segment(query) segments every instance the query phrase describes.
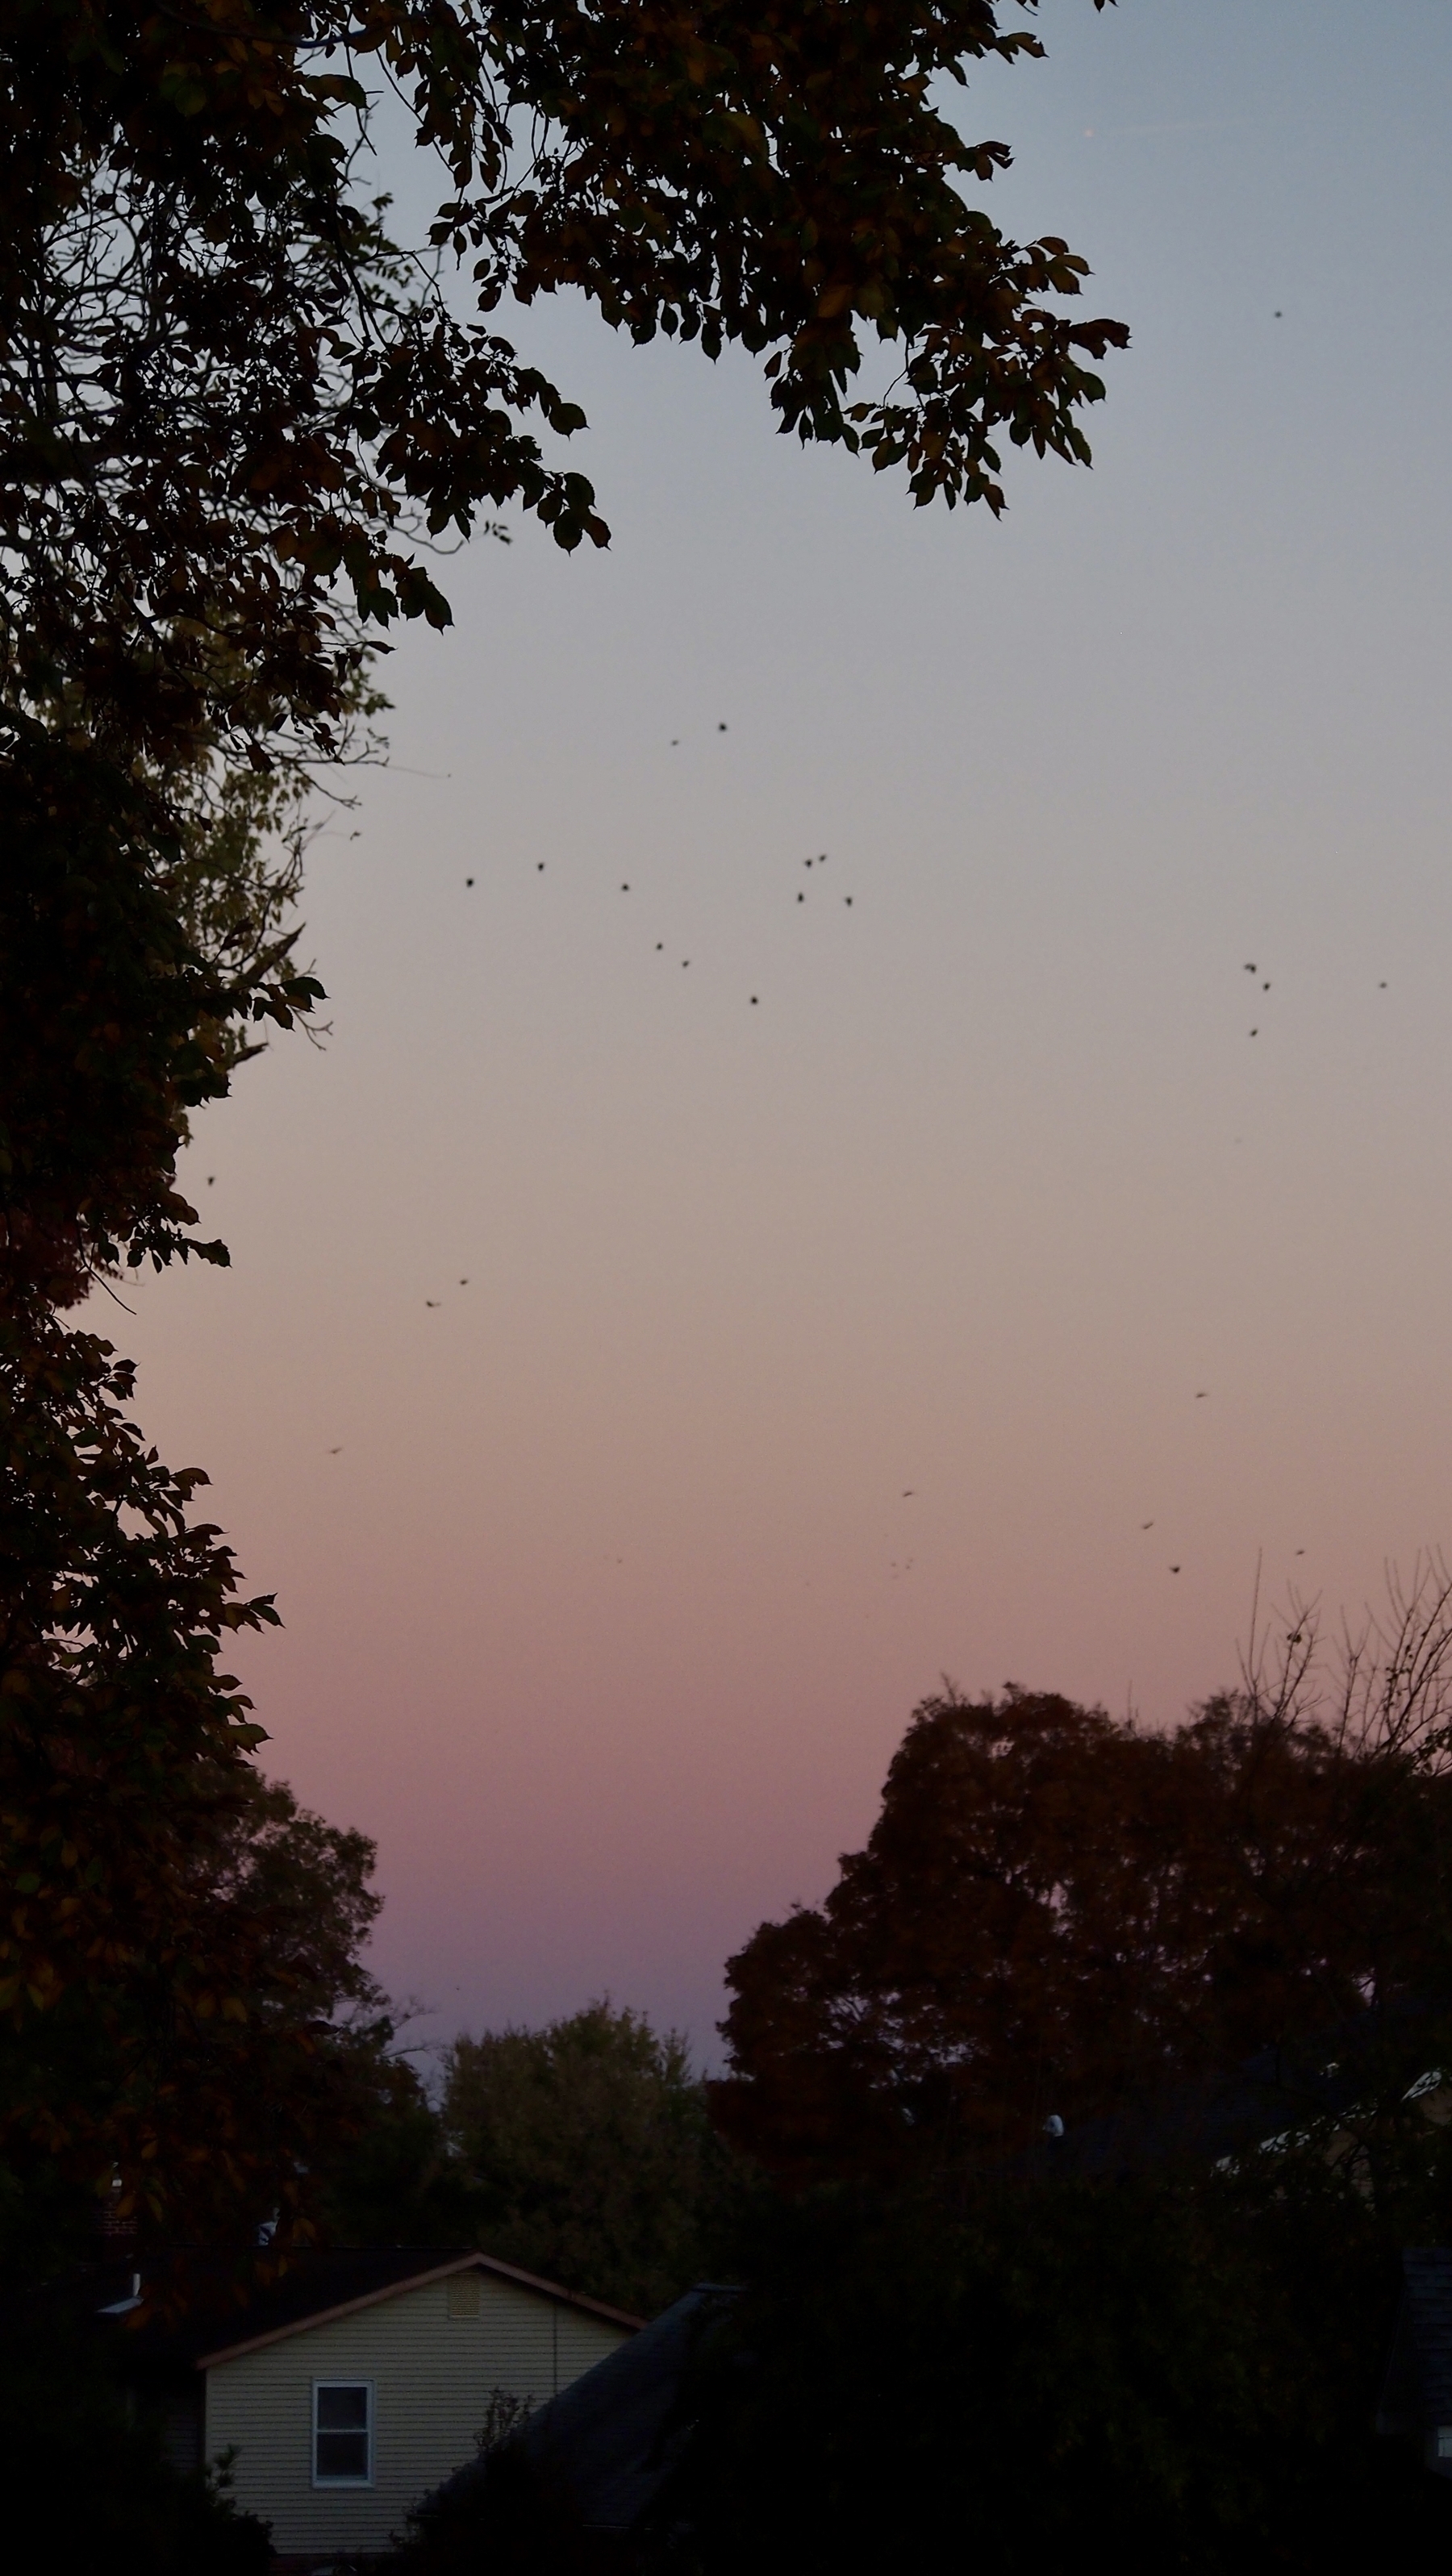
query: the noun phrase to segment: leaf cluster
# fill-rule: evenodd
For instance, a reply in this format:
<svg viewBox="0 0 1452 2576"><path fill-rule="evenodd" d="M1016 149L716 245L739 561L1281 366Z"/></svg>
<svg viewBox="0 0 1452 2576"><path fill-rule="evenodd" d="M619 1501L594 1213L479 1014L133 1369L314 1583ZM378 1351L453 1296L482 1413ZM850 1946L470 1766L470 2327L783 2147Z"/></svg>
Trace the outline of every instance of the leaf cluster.
<svg viewBox="0 0 1452 2576"><path fill-rule="evenodd" d="M548 462L539 438L573 434L584 416L491 325L500 305L576 287L638 341L665 331L717 353L732 340L765 358L781 427L906 465L914 497L1002 501L995 436L1085 460L1077 413L1104 390L1085 362L1126 339L1120 324L1065 319L1086 267L1057 236L1017 246L962 191L1007 163L1002 143L967 144L934 103L939 84L972 61L1041 51L988 0L591 0L201 0L181 16L137 0L4 0L0 15L0 497L0 700L80 723L98 741L168 769L205 737L238 742L266 761L291 739L330 753L367 629L450 612L419 548L522 506L568 547L607 539L586 478ZM428 244L402 251L357 185L382 88L399 95L445 186ZM898 387L884 400L845 400L872 339L896 349ZM476 316L463 318L443 288L446 261L468 266Z"/></svg>

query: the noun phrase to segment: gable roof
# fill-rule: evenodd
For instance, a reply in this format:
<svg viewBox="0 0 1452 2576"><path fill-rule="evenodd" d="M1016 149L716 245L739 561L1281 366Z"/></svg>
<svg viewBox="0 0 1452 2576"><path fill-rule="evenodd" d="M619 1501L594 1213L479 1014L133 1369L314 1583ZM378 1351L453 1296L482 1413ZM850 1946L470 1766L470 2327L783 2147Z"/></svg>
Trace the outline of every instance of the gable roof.
<svg viewBox="0 0 1452 2576"><path fill-rule="evenodd" d="M285 2268L264 2248L237 2255L172 2253L85 2267L65 2281L49 2284L44 2298L125 2336L126 2349L139 2364L186 2372L205 2369L441 2279L472 2270L509 2282L572 2311L597 2318L634 2335L642 2319L514 2266L475 2247L298 2248L285 2255ZM142 2262L151 2311L137 2315L136 2262Z"/></svg>
<svg viewBox="0 0 1452 2576"><path fill-rule="evenodd" d="M507 2281L553 2301L636 2333L644 2322L636 2316L563 2287L476 2249L394 2249L329 2251L292 2258L289 2270L252 2300L248 2333L194 2353L196 2367L203 2370L387 2301L402 2293L473 2270ZM208 2320L214 2334L218 2321Z"/></svg>

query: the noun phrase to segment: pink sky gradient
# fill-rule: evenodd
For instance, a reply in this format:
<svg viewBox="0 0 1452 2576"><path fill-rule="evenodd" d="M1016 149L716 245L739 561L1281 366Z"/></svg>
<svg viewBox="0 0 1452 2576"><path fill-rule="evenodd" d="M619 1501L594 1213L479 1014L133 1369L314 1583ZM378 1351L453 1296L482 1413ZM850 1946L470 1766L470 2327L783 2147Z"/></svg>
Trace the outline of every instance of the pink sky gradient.
<svg viewBox="0 0 1452 2576"><path fill-rule="evenodd" d="M722 1961L764 1914L824 1892L838 1852L869 1830L884 1767L914 1703L947 1670L971 1689L1017 1679L1168 1719L1233 1674L1255 1571L1357 1610L1391 1560L1452 1539L1451 873L1448 868L1445 109L1452 31L1440 7L1234 1L1124 0L1112 23L1066 3L1044 13L1054 60L969 93L968 119L1019 143L1010 218L1066 232L1094 261L1093 303L1135 326L1095 427L1095 473L1014 463L1009 521L915 514L886 477L776 441L750 366L617 348L570 309L523 326L586 406L611 554L567 563L529 535L452 566L453 635L406 638L388 673L396 765L314 854L306 941L333 999L327 1049L279 1044L203 1122L188 1171L236 1267L145 1282L115 1337L142 1359L141 1415L174 1462L204 1461L252 1586L276 1590L287 1627L245 1659L276 1767L308 1802L380 1839L380 1973L431 2006L430 2031L570 2009L605 1989L712 2044Z"/></svg>

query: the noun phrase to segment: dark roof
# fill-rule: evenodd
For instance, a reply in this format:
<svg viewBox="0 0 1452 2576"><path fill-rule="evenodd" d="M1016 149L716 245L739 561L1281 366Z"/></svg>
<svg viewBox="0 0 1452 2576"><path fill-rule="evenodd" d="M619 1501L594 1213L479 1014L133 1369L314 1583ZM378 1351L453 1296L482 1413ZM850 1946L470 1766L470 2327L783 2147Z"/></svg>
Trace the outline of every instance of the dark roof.
<svg viewBox="0 0 1452 2576"><path fill-rule="evenodd" d="M586 2528L623 2532L634 2528L653 2501L675 2461L686 2430L677 2415L684 2377L706 2330L739 2293L719 2285L697 2285L634 2338L567 2387L532 2420L521 2437L522 2447L564 2483Z"/></svg>
<svg viewBox="0 0 1452 2576"><path fill-rule="evenodd" d="M1419 2434L1440 2426L1452 2426L1452 2248L1408 2248L1402 2256L1403 2294L1377 2420L1378 2430L1384 2433Z"/></svg>
<svg viewBox="0 0 1452 2576"><path fill-rule="evenodd" d="M676 2461L688 2430L678 2411L686 2373L707 2330L740 2294L724 2285L702 2284L689 2291L624 2345L585 2373L533 2416L510 2444L564 2494L577 2517L591 2531L621 2534L634 2530L651 2507ZM483 2491L490 2471L488 2455L461 2468L438 2492L438 2502L457 2507Z"/></svg>
<svg viewBox="0 0 1452 2576"><path fill-rule="evenodd" d="M180 2256L144 2262L148 2295L157 2299L157 2311L130 2330L138 2357L202 2367L261 2344L302 2331L332 2316L374 2304L408 2287L468 2269L481 2270L636 2333L640 2319L545 2280L471 2247L309 2248L289 2252L283 2260L264 2248L237 2258ZM135 2265L124 2259L92 2274L87 2302L93 2313L113 2314L125 2328Z"/></svg>

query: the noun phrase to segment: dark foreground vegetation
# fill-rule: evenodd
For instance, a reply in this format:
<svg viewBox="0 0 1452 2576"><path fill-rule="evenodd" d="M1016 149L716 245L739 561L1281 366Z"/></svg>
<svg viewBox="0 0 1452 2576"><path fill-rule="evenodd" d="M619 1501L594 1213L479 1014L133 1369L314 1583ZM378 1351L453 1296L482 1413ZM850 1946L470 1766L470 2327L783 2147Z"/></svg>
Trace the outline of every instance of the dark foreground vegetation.
<svg viewBox="0 0 1452 2576"><path fill-rule="evenodd" d="M484 2476L426 2509L405 2560L422 2575L477 2563L542 2570L601 2564L700 2571L918 2569L943 2555L1011 2576L1090 2547L1127 2570L1274 2571L1413 2564L1452 2545L1452 2492L1375 2424L1407 2246L1452 2235L1452 2131L1442 2070L1452 2042L1452 1815L1447 1589L1428 1579L1325 1682L1311 1618L1297 1613L1241 1684L1170 1734L1149 1734L1053 1698L937 1699L920 1710L889 1775L881 1820L821 1910L764 1927L732 1965L731 2068L712 2105L743 2157L727 2227L739 2296L706 2315L693 2362L673 2387L668 2470L635 2527L604 2544L572 2509L569 2454L505 2443Z"/></svg>

